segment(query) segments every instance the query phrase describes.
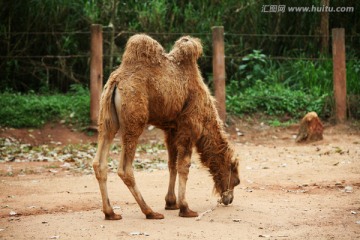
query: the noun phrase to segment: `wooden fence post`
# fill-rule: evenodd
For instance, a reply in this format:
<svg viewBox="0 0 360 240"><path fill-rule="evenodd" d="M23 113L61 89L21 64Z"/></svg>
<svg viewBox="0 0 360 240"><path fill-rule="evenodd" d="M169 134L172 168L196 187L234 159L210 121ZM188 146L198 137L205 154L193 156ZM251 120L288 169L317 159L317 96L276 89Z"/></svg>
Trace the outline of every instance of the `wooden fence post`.
<svg viewBox="0 0 360 240"><path fill-rule="evenodd" d="M90 118L92 127L96 128L97 124L98 117L100 105L100 99L102 91L103 83L103 42L102 29L102 25L96 24L91 24L91 50L90 73Z"/></svg>
<svg viewBox="0 0 360 240"><path fill-rule="evenodd" d="M324 11L322 12L321 13L320 30L321 36L322 34L321 41L321 53L327 55L329 54L329 13L328 11ZM331 0L321 0L321 5L327 7L329 7L329 1Z"/></svg>
<svg viewBox="0 0 360 240"><path fill-rule="evenodd" d="M213 26L212 29L213 53L213 71L214 89L215 97L217 101L217 107L219 115L225 125L226 117L226 103L225 82L226 78L225 71L225 65L224 42L224 30L223 26Z"/></svg>
<svg viewBox="0 0 360 240"><path fill-rule="evenodd" d="M344 28L333 28L332 31L332 42L333 64L333 78L334 92L335 104L336 120L338 124L345 121L347 116L346 115L347 110L346 109L347 90L346 89L346 73L345 50L345 32Z"/></svg>

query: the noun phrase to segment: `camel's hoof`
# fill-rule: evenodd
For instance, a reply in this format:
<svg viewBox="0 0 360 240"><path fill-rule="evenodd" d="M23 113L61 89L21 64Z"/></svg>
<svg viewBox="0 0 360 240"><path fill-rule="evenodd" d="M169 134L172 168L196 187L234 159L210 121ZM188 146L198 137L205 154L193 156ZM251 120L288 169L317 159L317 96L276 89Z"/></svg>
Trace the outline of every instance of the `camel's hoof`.
<svg viewBox="0 0 360 240"><path fill-rule="evenodd" d="M179 209L179 205L177 204L166 204L165 209L166 210L178 210Z"/></svg>
<svg viewBox="0 0 360 240"><path fill-rule="evenodd" d="M122 216L118 214L112 213L110 214L105 214L105 220L118 220L122 219Z"/></svg>
<svg viewBox="0 0 360 240"><path fill-rule="evenodd" d="M146 219L164 219L164 215L159 213L153 212L152 213L146 214Z"/></svg>
<svg viewBox="0 0 360 240"><path fill-rule="evenodd" d="M180 209L179 216L182 217L190 218L193 217L198 217L198 213L193 211L188 208L184 209Z"/></svg>

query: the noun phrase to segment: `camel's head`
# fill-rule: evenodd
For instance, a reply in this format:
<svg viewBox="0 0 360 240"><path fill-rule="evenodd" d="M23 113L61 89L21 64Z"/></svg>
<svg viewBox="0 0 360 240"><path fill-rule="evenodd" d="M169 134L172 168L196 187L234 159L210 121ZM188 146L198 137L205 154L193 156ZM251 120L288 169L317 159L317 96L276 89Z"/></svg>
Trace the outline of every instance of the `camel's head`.
<svg viewBox="0 0 360 240"><path fill-rule="evenodd" d="M197 59L201 56L203 51L202 47L201 40L197 38L193 38L189 36L186 36L182 37L176 41L174 46L169 55L174 58L175 61L180 62L185 61L196 62Z"/></svg>
<svg viewBox="0 0 360 240"><path fill-rule="evenodd" d="M234 187L240 184L239 171L238 169L239 163L238 159L235 159L231 161L230 166L227 166L227 168L224 168L222 172L219 176L221 180L219 181L215 181L215 190L221 197L220 203L222 203L225 205L231 204L233 200L234 196Z"/></svg>

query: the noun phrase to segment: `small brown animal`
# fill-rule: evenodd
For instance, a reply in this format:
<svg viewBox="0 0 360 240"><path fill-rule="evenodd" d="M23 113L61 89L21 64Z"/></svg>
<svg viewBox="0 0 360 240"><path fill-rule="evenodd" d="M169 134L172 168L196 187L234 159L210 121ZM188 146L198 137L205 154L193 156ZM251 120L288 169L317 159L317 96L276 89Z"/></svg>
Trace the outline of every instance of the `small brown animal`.
<svg viewBox="0 0 360 240"><path fill-rule="evenodd" d="M215 183L215 191L221 195L221 202L227 205L233 202L233 189L240 183L238 169L238 159L233 157L233 152L223 131L222 122L219 118L213 99L207 87L204 83L197 65L197 60L202 53L202 46L199 39L186 36L177 40L172 50L168 54L158 42L146 35L140 34L131 37L127 43L120 67L112 73L104 89L101 99L99 121L98 149L93 162L93 166L100 188L105 219L114 220L122 219L121 215L115 214L108 198L106 182L107 178L107 159L110 146L115 135L119 129L122 141L122 152L118 170L118 174L133 195L147 219L161 219L165 217L161 214L154 212L144 201L135 181L132 164L138 139L148 123L164 130L169 159L168 164L170 175L168 191L165 198L167 210L180 209L179 216L184 217L195 217L199 215L190 209L185 198L185 192L193 148L199 153L202 164L208 167ZM174 191L177 174L179 175L178 202Z"/></svg>

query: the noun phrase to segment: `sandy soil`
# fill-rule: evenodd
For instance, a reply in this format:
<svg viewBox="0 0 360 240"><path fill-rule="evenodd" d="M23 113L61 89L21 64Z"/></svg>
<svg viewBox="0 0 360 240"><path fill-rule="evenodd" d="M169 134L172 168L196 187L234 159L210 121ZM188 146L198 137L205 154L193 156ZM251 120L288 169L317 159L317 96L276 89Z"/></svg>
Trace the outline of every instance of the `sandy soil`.
<svg viewBox="0 0 360 240"><path fill-rule="evenodd" d="M155 169L136 172L136 179L144 198L153 209L165 215L164 220L146 220L131 194L115 173L109 172L108 184L110 199L117 213L122 213L123 219L119 221L105 221L101 209L101 200L97 182L93 174L84 174L59 168L57 172L49 171L48 162L0 162L0 170L11 167L15 169L37 169L34 171L16 171L13 176L1 175L0 180L0 239L243 239L360 239L360 131L346 125L334 126L326 126L324 134L324 140L309 144L296 144L293 139L297 131L297 126L285 128L272 128L262 124L252 125L239 123L227 129L230 134L230 138L241 158L241 184L236 188L234 203L229 206L217 205L217 197L212 194L213 182L207 170L202 167L195 156L189 178L187 192L187 197L190 207L200 213L209 211L198 220L180 218L177 211L166 211L164 198L167 189L168 173L166 169ZM96 141L96 136L88 137L86 134L72 131L60 125L48 125L44 128L37 130L20 129L1 129L0 137L14 137L26 143L39 144L58 142L63 144ZM162 133L156 130L146 130L140 141L144 142L162 138ZM160 156L166 158L166 153L161 152Z"/></svg>

